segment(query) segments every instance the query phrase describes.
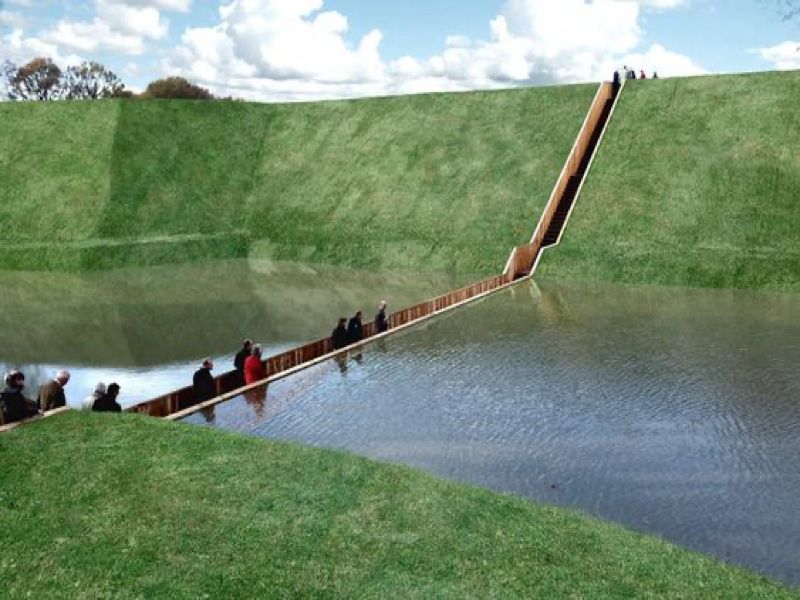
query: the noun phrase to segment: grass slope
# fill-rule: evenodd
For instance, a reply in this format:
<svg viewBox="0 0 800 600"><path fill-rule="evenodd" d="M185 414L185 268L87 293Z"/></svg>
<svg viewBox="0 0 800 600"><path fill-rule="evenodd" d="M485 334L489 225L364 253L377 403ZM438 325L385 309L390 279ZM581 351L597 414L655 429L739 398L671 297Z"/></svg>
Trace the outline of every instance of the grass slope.
<svg viewBox="0 0 800 600"><path fill-rule="evenodd" d="M403 467L382 465L347 455L273 443L137 417L68 414L0 436L4 466L0 473L0 577L6 597L403 597L702 597L786 598L798 596L762 578L665 543L565 511L434 479Z"/></svg>
<svg viewBox="0 0 800 600"><path fill-rule="evenodd" d="M800 291L800 72L789 72L637 82L627 86L560 246L544 254L539 273L545 277L713 287L761 288L788 291Z"/></svg>
<svg viewBox="0 0 800 600"><path fill-rule="evenodd" d="M312 104L266 105L230 102L151 101L27 104L0 104L0 181L0 213L5 233L0 248L0 261L5 268L82 270L125 265L154 264L245 255L379 269L442 270L488 274L499 272L513 247L527 241L589 107L597 86L587 85L461 94L440 94Z"/></svg>

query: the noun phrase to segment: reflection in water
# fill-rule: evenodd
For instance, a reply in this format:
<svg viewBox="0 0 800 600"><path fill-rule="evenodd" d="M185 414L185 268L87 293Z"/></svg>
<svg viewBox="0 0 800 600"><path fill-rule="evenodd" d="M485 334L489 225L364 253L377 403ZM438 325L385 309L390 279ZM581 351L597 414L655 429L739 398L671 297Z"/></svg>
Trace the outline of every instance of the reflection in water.
<svg viewBox="0 0 800 600"><path fill-rule="evenodd" d="M206 424L213 425L216 421L216 416L215 407L211 406L201 410L200 413L205 420Z"/></svg>
<svg viewBox="0 0 800 600"><path fill-rule="evenodd" d="M800 580L800 297L735 291L683 290L640 287L543 285L542 291L526 284L391 339L385 353L374 344L364 347L365 360L343 369L333 361L271 385L268 405L258 415L246 402L235 400L217 407L216 426L263 436L355 451L375 458L406 463L448 477L520 494L543 502L579 508L794 583ZM187 422L203 424L202 416L187 418Z"/></svg>
<svg viewBox="0 0 800 600"><path fill-rule="evenodd" d="M249 390L244 394L244 398L256 417L260 419L264 417L267 395L267 386L262 386Z"/></svg>
<svg viewBox="0 0 800 600"><path fill-rule="evenodd" d="M0 350L0 369L22 368L32 386L50 379L59 368L68 368L74 376L66 390L69 402L75 406L100 382L118 381L123 387L122 404L130 405L191 384L193 374L204 357L211 356L220 373L232 368L233 353L247 336L263 343L268 356L327 335L339 314L351 314L356 308L374 306L378 298L388 297L395 306L411 305L474 279L444 275L380 274L336 268L257 261L225 261L210 263L78 274L0 272L0 330L15 331L14 344L4 344Z"/></svg>

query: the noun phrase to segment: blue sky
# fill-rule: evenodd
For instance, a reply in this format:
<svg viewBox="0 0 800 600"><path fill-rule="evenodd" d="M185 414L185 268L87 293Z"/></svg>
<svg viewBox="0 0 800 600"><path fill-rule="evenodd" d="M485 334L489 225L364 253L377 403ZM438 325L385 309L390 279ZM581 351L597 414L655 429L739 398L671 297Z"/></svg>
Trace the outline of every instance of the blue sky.
<svg viewBox="0 0 800 600"><path fill-rule="evenodd" d="M800 67L800 20L782 21L774 0L426 0L12 0L0 1L0 57L19 63L44 53L63 63L92 59L111 66L133 89L141 89L150 80L168 74L180 74L220 93L265 101L359 96L426 91L493 88L544 83L564 83L598 80L624 62L666 76Z"/></svg>

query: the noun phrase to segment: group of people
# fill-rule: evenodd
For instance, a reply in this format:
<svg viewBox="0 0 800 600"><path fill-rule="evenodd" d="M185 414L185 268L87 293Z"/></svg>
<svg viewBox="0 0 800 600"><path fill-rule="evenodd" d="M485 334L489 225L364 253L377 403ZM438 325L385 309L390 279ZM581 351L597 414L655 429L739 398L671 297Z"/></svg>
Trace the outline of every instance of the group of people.
<svg viewBox="0 0 800 600"><path fill-rule="evenodd" d="M18 422L66 406L66 398L64 390L70 379L69 371L59 371L55 378L41 386L36 401L24 397L25 377L21 371L13 370L5 376L5 386L0 393L0 425ZM247 386L264 381L267 377L262 355L262 346L247 338L234 360L234 366L238 375L240 385ZM365 336L362 311L358 311L351 319L341 318L331 337L332 347L337 351L361 342ZM93 393L86 397L82 404L84 410L99 412L121 412L122 408L117 401L121 388L117 383L108 384L98 383ZM193 376L193 389L196 403L201 403L215 398L218 394L217 382L212 374L214 367L212 359L207 357ZM390 326L386 301L382 301L378 306L374 325L376 334L386 333Z"/></svg>
<svg viewBox="0 0 800 600"><path fill-rule="evenodd" d="M638 77L635 69L626 65L622 70L625 80L638 80L636 79L644 80L648 79L647 73L643 70L640 70ZM618 71L615 71L613 80L615 85L617 86L621 85L622 74ZM654 71L651 79L659 79L658 73Z"/></svg>
<svg viewBox="0 0 800 600"><path fill-rule="evenodd" d="M332 345L334 350L340 350L354 344L356 344L364 339L363 313L359 310L355 315L348 320L344 317L340 318L337 326L333 331L331 337ZM387 313L387 304L385 300L379 304L375 318L375 334L381 334L388 331L390 325Z"/></svg>
<svg viewBox="0 0 800 600"><path fill-rule="evenodd" d="M4 386L0 394L0 424L12 424L66 406L66 397L64 389L70 380L70 373L65 370L59 371L53 379L45 383L39 388L36 400L29 399L23 393L26 385L24 374L18 370L12 370L4 376ZM92 394L84 400L83 405L84 409L96 412L121 412L121 407L117 401L121 387L114 382L107 387L103 383L99 383Z"/></svg>
<svg viewBox="0 0 800 600"><path fill-rule="evenodd" d="M245 339L241 348L235 356L233 363L238 376L238 385L243 386L249 386L264 381L267 377L263 359L263 349L261 345L253 343L252 339ZM332 345L334 350L340 350L363 340L364 334L363 313L359 310L351 319L341 318L331 336ZM193 375L193 388L195 403L202 403L217 397L219 392L216 381L212 374L214 367L212 358L206 358L199 369ZM378 306L375 321L375 330L377 334L385 333L390 327L386 301L382 301Z"/></svg>

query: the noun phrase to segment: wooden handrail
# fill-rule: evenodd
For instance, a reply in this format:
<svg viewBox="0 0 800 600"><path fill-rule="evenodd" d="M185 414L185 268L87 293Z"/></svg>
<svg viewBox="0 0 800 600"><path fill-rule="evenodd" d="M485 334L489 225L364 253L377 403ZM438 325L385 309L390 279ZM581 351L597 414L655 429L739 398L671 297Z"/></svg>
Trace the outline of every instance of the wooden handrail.
<svg viewBox="0 0 800 600"><path fill-rule="evenodd" d="M69 407L62 407L45 413L43 414L37 415L24 420L2 425L0 427L0 433L4 433L25 425L66 412L66 411L70 410Z"/></svg>
<svg viewBox="0 0 800 600"><path fill-rule="evenodd" d="M589 111L584 121L579 133L545 207L529 244L515 248L507 264L505 273L515 278L529 274L533 271L542 247L543 240L571 178L577 174L591 140L592 135L596 129L603 111L608 100L613 98L614 92L613 84L604 81L599 86Z"/></svg>
<svg viewBox="0 0 800 600"><path fill-rule="evenodd" d="M215 389L218 397L235 397L247 390L261 386L299 368L307 368L322 359L332 358L349 350L334 351L331 338L324 338L268 358L263 361L267 379L249 386L243 386L238 371L230 371L215 379ZM421 321L501 289L514 282L512 278L504 274L487 279L396 312L389 316L390 329L389 333L394 333ZM199 406L206 406L197 403L191 385L129 408L125 412L133 412L158 417L167 417L176 413L183 413L188 409L191 413ZM388 334L375 335L375 324L371 322L364 325L364 340L353 345L350 349Z"/></svg>

